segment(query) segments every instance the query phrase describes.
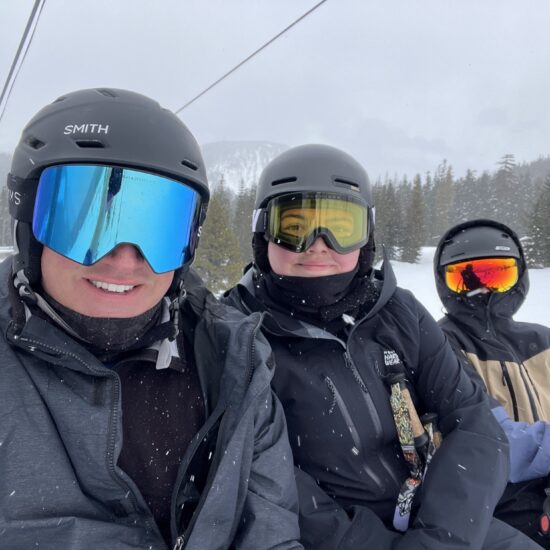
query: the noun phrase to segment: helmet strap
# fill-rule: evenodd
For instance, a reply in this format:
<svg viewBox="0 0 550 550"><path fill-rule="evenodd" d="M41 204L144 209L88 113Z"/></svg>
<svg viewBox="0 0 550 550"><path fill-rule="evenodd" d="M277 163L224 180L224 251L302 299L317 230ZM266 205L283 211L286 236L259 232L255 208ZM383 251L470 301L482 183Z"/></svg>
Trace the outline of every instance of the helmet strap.
<svg viewBox="0 0 550 550"><path fill-rule="evenodd" d="M33 234L31 224L26 222L21 222L16 220L14 226L14 243L15 253L12 260L12 272L18 275L21 281L24 276L25 281L30 287L35 286L40 283L41 277L41 264L40 264L43 247L43 245L37 241Z"/></svg>
<svg viewBox="0 0 550 550"><path fill-rule="evenodd" d="M170 317L170 322L173 327L173 333L168 338L171 342L175 339L179 333L180 329L180 313L181 307L186 298L187 293L184 287L184 282L182 278L178 278L178 284L177 291L169 297L170 301L169 309Z"/></svg>

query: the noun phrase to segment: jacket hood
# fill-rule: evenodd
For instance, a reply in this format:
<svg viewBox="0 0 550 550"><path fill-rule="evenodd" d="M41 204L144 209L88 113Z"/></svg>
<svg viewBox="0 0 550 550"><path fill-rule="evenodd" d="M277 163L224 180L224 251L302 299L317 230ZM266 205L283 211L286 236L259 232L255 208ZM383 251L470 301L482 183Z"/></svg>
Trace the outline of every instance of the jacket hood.
<svg viewBox="0 0 550 550"><path fill-rule="evenodd" d="M511 318L519 309L523 303L529 289L529 281L523 248L517 234L507 226L496 221L488 219L476 219L453 226L442 236L436 248L433 261L433 267L437 291L440 298L448 313L453 316L458 317L465 315L472 318L486 314L497 317ZM510 236L518 248L520 256L518 281L514 287L508 291L503 293L478 294L470 297L456 293L450 290L445 283L443 270L440 266L442 251L446 243L460 232L470 228L481 226L487 226L496 228Z"/></svg>

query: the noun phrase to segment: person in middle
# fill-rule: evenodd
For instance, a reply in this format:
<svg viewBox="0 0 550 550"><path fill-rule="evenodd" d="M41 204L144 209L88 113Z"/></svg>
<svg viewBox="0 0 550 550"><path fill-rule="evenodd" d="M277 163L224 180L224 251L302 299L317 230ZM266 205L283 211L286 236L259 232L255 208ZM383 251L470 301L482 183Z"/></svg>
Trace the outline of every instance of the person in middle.
<svg viewBox="0 0 550 550"><path fill-rule="evenodd" d="M258 184L253 221L253 264L238 285L226 293L225 300L244 311L269 311L263 329L273 349L277 365L272 384L285 409L300 495L300 524L304 548L317 550L348 549L486 549L539 548L536 544L511 527L493 518L493 510L507 482L509 465L507 440L492 414L485 391L465 373L434 319L409 291L398 288L390 265L386 260L381 271L374 269L374 209L368 176L361 165L345 152L325 145L305 145L288 150L272 161L263 171Z"/></svg>

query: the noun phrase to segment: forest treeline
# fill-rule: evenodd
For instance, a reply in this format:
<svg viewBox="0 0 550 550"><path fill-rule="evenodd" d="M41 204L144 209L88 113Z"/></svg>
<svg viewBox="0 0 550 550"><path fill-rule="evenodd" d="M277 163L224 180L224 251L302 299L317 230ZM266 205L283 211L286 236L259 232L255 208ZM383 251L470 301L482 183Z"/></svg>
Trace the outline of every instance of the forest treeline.
<svg viewBox="0 0 550 550"><path fill-rule="evenodd" d="M531 268L550 267L550 157L541 158L528 164L517 165L512 154L501 157L494 172L485 171L480 174L470 170L461 178L454 177L452 165L444 160L432 173L418 174L411 179L407 177L387 177L372 182L376 214L375 239L379 258L383 243L391 259L414 263L418 260L423 246L435 246L444 231L456 223L477 218L488 218L500 221L512 227L521 237ZM226 186L223 177L213 187L207 218L203 231L195 266L213 291L220 292L234 284L242 276L243 267L251 261L251 218L256 190L242 185L236 194Z"/></svg>
<svg viewBox="0 0 550 550"><path fill-rule="evenodd" d="M517 165L513 155L507 154L502 157L493 171L485 171L479 174L469 169L463 177L456 178L451 164L444 160L434 171L409 177L387 176L373 182L373 191L376 208L375 238L379 255L382 243L391 259L414 263L418 260L422 246L434 246L443 232L454 224L476 218L490 218L505 223L514 229L521 237L531 268L550 267L550 157L543 157L533 162ZM255 190L242 184L236 194L226 185L222 176L219 182L211 182L212 193L195 265L213 292L221 292L238 281L245 265L251 261L251 219L254 202ZM11 227L5 184L0 191L0 246L12 245ZM0 180L5 182L9 164L9 155L0 153Z"/></svg>

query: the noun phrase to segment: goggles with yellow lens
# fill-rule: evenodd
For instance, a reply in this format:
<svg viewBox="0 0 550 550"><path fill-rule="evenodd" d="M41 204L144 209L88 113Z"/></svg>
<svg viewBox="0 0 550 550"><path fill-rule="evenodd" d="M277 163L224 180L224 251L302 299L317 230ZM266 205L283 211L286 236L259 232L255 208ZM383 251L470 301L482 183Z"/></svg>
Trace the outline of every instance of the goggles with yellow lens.
<svg viewBox="0 0 550 550"><path fill-rule="evenodd" d="M323 236L328 245L338 253L347 253L360 248L367 243L369 228L369 207L359 198L329 193L294 193L273 198L264 209L254 211L254 231L264 232L266 239L289 250L299 253L307 250L319 236Z"/></svg>
<svg viewBox="0 0 550 550"><path fill-rule="evenodd" d="M519 274L518 263L516 259L511 257L503 258L496 257L476 259L450 264L445 266L445 281L448 288L454 292L459 293L468 293L480 289L487 289L493 292L505 292L509 290L517 283Z"/></svg>

